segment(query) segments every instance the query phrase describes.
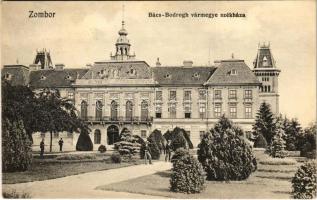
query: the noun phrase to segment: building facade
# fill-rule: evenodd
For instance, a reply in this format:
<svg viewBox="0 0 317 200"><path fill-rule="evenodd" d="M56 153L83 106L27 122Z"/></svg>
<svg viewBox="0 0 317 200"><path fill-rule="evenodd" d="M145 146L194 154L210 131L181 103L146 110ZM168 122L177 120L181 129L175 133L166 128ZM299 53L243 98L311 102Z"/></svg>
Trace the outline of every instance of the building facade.
<svg viewBox="0 0 317 200"><path fill-rule="evenodd" d="M102 144L108 146L118 141L119 134L124 127L136 134L146 138L155 128L164 133L178 126L186 130L195 146L199 143L201 135L212 128L220 116L225 115L246 131L250 131L254 122L255 116L261 102L265 101L270 104L274 113L278 114L278 77L280 70L276 68L269 44L260 46L254 63L254 70L250 69L242 59L232 59L216 61L214 66L195 66L192 61L184 61L182 66L161 66L159 58L155 66L149 66L146 61L137 60L135 55L130 53L131 44L127 37L128 33L124 27L124 21L115 45L115 54L110 56L110 60L96 62L92 65L79 69L65 68L63 64L56 64L53 68L50 54L45 50L38 52L33 63L28 66L12 65L3 66L2 77L15 85L21 84L30 86L35 90L50 87L59 89L62 96L72 99L78 111L78 116L87 121L92 129L90 136L96 150ZM54 143L57 150L58 138L63 137L66 150L74 150L78 139L79 133L59 133L54 135ZM39 141L44 137L48 137L47 133L34 133L34 148L38 148Z"/></svg>

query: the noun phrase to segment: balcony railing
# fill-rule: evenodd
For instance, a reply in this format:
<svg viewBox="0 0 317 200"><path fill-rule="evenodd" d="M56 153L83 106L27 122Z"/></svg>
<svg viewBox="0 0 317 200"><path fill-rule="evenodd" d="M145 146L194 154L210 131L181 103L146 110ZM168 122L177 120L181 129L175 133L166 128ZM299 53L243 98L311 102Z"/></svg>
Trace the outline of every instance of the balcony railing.
<svg viewBox="0 0 317 200"><path fill-rule="evenodd" d="M82 119L89 122L93 122L98 123L98 122L109 123L152 123L153 121L153 117L135 117L137 116L131 117L121 117L123 116L113 117L106 116L100 117L96 117L88 116L90 117L82 118Z"/></svg>

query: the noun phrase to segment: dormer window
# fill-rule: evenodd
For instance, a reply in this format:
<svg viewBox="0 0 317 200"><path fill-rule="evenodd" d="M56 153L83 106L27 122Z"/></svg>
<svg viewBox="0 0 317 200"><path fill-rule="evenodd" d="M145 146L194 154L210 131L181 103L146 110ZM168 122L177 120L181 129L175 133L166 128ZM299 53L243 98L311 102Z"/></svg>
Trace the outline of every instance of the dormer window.
<svg viewBox="0 0 317 200"><path fill-rule="evenodd" d="M68 74L65 78L68 80L70 80L72 77L69 75Z"/></svg>
<svg viewBox="0 0 317 200"><path fill-rule="evenodd" d="M197 73L194 73L193 77L197 79L201 78L200 77L200 74L196 72Z"/></svg>
<svg viewBox="0 0 317 200"><path fill-rule="evenodd" d="M262 65L265 67L269 66L268 65L268 60L266 56L263 57L263 61Z"/></svg>
<svg viewBox="0 0 317 200"><path fill-rule="evenodd" d="M232 69L230 72L230 75L237 75L237 70L236 69Z"/></svg>
<svg viewBox="0 0 317 200"><path fill-rule="evenodd" d="M10 73L6 73L4 77L6 80L11 80L12 76Z"/></svg>
<svg viewBox="0 0 317 200"><path fill-rule="evenodd" d="M40 80L45 80L46 78L43 74L40 78Z"/></svg>

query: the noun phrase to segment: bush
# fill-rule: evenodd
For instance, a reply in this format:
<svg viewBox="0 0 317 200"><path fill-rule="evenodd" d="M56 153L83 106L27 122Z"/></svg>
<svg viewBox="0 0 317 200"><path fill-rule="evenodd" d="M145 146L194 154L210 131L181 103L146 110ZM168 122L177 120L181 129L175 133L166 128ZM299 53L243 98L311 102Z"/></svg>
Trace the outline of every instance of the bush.
<svg viewBox="0 0 317 200"><path fill-rule="evenodd" d="M190 137L187 132L183 129L178 127L176 127L172 130L174 131L167 131L164 135L165 139L167 140L171 140L172 142L172 147L174 151L179 148L188 148L193 149L193 145L190 139Z"/></svg>
<svg viewBox="0 0 317 200"><path fill-rule="evenodd" d="M316 163L310 162L308 162L301 166L300 166L298 170L292 180L293 194L295 199L313 199L316 195L316 180L317 182L316 175Z"/></svg>
<svg viewBox="0 0 317 200"><path fill-rule="evenodd" d="M89 133L80 133L76 146L76 150L79 151L92 151L93 149L93 144L89 135L87 134Z"/></svg>
<svg viewBox="0 0 317 200"><path fill-rule="evenodd" d="M149 135L148 139L150 139L154 142L155 142L158 147L161 153L165 148L165 139L162 134L161 131L160 131L156 129Z"/></svg>
<svg viewBox="0 0 317 200"><path fill-rule="evenodd" d="M193 156L189 155L188 151L185 150L181 148L176 151L174 156L173 157L173 165L172 172L170 180L170 190L175 192L192 193L197 193L201 192L204 188L205 178L203 169L201 165Z"/></svg>
<svg viewBox="0 0 317 200"><path fill-rule="evenodd" d="M10 199L16 199L20 198L31 199L31 195L28 193L24 193L26 192L20 193L16 192L16 190L14 190L7 192L8 191L3 191L3 198Z"/></svg>
<svg viewBox="0 0 317 200"><path fill-rule="evenodd" d="M286 156L285 149L285 142L283 138L284 136L284 132L281 126L281 124L279 121L276 123L276 127L275 134L273 137L272 143L270 144L269 151L270 156L271 156L274 158L283 158Z"/></svg>
<svg viewBox="0 0 317 200"><path fill-rule="evenodd" d="M157 143L153 142L149 137L148 142L149 142L148 144L150 151L150 152L152 159L157 160L161 159L160 158L160 150L156 144ZM145 151L145 144L146 143L142 144L140 151L140 155L141 159L144 159Z"/></svg>
<svg viewBox="0 0 317 200"><path fill-rule="evenodd" d="M267 148L267 142L263 135L261 134L259 134L256 139L254 143L254 147L257 148Z"/></svg>
<svg viewBox="0 0 317 200"><path fill-rule="evenodd" d="M56 160L93 160L97 159L96 155L92 154L64 154L66 155L61 155L57 157L56 156Z"/></svg>
<svg viewBox="0 0 317 200"><path fill-rule="evenodd" d="M111 161L114 163L121 163L122 159L120 154L118 153L113 153L111 156Z"/></svg>
<svg viewBox="0 0 317 200"><path fill-rule="evenodd" d="M233 123L223 116L222 116L216 124L215 128L211 129L208 133L204 135L199 146L198 155L198 159L203 165L204 169L207 173L207 180L242 180L248 178L251 173L256 169L256 162L255 158L252 153L250 146L241 138L235 133L235 129L232 124Z"/></svg>
<svg viewBox="0 0 317 200"><path fill-rule="evenodd" d="M101 153L103 153L107 151L106 147L104 146L106 145L101 145L98 147L98 151Z"/></svg>
<svg viewBox="0 0 317 200"><path fill-rule="evenodd" d="M11 122L5 118L2 122L2 171L7 172L24 171L28 169L32 162L31 143L29 139L25 132L22 120Z"/></svg>

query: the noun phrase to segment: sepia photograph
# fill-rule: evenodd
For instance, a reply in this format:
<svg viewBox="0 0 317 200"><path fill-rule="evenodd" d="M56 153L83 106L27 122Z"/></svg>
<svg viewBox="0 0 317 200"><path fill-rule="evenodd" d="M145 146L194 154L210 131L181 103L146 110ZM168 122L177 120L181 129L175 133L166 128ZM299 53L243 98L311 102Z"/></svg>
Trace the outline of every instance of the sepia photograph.
<svg viewBox="0 0 317 200"><path fill-rule="evenodd" d="M24 198L29 199L204 199L315 199L317 182L316 163L316 2L312 0L302 1L60 1L1 1L1 125L2 197L12 199Z"/></svg>

